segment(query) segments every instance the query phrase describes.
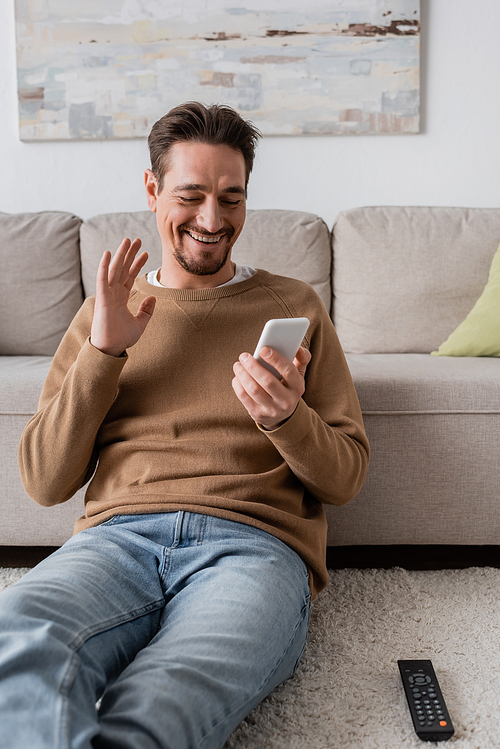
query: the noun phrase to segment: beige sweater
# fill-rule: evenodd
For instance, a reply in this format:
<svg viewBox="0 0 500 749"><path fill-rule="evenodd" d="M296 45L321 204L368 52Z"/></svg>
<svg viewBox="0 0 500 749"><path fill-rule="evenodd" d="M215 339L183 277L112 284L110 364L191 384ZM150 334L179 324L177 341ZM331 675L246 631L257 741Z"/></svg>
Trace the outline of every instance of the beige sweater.
<svg viewBox="0 0 500 749"><path fill-rule="evenodd" d="M345 504L362 488L368 462L368 446L356 393L336 333L321 301L308 284L259 270L251 279L232 285L202 290L154 288L141 276L132 290L129 306L134 313L143 297L153 294L158 298L154 315L141 339L121 358L107 356L89 343L94 298L87 299L68 330L54 358L40 398L39 409L25 429L19 449L21 475L27 493L43 506L64 502L92 477L86 492L85 515L76 522L75 532L98 524L117 514L167 512L182 510L208 514L253 525L275 535L299 553L309 567L313 595L326 585L326 521L322 503ZM306 373L306 391L292 417L275 431L265 432L254 423L232 390L233 364L244 350L252 353L264 324L270 318L305 316L312 322L304 343L313 355Z"/></svg>

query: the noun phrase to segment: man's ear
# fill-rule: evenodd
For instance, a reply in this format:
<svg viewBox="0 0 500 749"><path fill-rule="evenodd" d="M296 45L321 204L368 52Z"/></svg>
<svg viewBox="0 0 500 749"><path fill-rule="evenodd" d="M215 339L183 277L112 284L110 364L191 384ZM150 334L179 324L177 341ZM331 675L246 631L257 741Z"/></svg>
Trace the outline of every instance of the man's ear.
<svg viewBox="0 0 500 749"><path fill-rule="evenodd" d="M157 183L153 173L150 169L146 169L144 175L148 206L151 212L155 213L157 209Z"/></svg>

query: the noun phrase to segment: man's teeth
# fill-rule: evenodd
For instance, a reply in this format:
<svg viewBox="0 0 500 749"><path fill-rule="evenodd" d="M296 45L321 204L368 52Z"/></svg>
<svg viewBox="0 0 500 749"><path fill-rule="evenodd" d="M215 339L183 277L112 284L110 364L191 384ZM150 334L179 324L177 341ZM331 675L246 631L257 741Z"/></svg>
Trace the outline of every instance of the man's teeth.
<svg viewBox="0 0 500 749"><path fill-rule="evenodd" d="M212 236L198 235L188 231L187 233L194 239L201 242L206 243L215 243L219 241L223 235L216 236Z"/></svg>

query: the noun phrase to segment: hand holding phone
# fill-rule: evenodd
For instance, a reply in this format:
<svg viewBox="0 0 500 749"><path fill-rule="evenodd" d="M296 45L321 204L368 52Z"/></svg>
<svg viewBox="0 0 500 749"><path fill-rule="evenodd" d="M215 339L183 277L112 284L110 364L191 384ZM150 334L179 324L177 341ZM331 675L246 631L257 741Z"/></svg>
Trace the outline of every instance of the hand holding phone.
<svg viewBox="0 0 500 749"><path fill-rule="evenodd" d="M266 346L274 350L288 359L293 361L309 326L309 321L306 317L296 318L272 319L267 322L264 327L253 356L258 362L279 379L281 379L280 373L273 367L259 356L259 352Z"/></svg>
<svg viewBox="0 0 500 749"><path fill-rule="evenodd" d="M309 350L300 348L301 343L309 325L307 318L272 319L265 326L253 356L248 353L242 353L233 367L234 375L232 386L237 396L253 420L267 430L273 430L287 421L294 412L305 390L304 374L311 357ZM265 347L269 347L274 353L270 357L286 374L279 372L260 356L260 351ZM275 375L270 378L262 370L263 366ZM292 365L287 365L284 359L288 359Z"/></svg>

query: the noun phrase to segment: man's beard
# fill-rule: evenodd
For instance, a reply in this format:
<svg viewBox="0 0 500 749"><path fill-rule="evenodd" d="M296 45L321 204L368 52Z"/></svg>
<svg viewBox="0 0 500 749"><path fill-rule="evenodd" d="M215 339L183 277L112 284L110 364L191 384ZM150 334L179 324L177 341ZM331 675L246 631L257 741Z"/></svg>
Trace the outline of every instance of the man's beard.
<svg viewBox="0 0 500 749"><path fill-rule="evenodd" d="M219 272L226 262L231 251L233 243L231 239L234 233L234 229L228 228L223 236L222 241L226 241L226 249L222 258L214 256L214 252L200 250L198 259L185 254L182 245L182 235L188 229L180 226L179 231L181 238L178 246L174 248L173 255L181 267L188 272L197 276L205 276L214 275ZM191 228L189 229L193 233L206 236L213 236L206 232Z"/></svg>

